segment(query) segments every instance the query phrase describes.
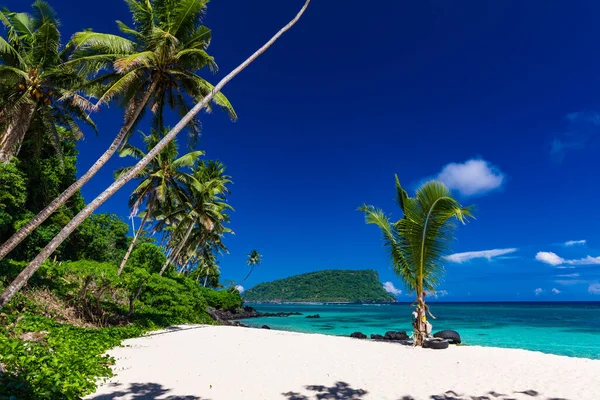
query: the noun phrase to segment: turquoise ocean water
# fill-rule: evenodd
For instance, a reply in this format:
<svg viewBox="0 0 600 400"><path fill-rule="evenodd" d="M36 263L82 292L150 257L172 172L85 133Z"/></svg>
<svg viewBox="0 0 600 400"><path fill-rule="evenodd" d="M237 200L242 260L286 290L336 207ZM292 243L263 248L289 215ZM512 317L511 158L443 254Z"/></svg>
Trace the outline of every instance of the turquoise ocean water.
<svg viewBox="0 0 600 400"><path fill-rule="evenodd" d="M445 329L452 329L459 332L464 343L472 345L518 348L568 356L600 359L600 302L570 303L432 303L428 305L437 319L429 321L433 324L433 332ZM382 334L390 330L406 330L410 335L412 309L408 303L392 304L250 304L261 312L302 312L302 316L270 317L243 320L243 324L260 327L265 324L273 329L302 332L347 336L353 332L360 331L366 334ZM321 318L308 320L305 316L319 313Z"/></svg>

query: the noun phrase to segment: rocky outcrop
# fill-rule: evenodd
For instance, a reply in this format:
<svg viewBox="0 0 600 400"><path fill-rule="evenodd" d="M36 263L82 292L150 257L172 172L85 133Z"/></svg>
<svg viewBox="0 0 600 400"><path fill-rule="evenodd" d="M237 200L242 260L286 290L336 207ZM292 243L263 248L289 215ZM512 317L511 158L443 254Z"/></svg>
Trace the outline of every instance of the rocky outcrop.
<svg viewBox="0 0 600 400"><path fill-rule="evenodd" d="M271 329L268 325L264 325L260 328L263 329Z"/></svg>
<svg viewBox="0 0 600 400"><path fill-rule="evenodd" d="M306 316L306 318L310 318L312 319L316 318L320 318L320 315L318 314L314 314L316 315L312 315Z"/></svg>
<svg viewBox="0 0 600 400"><path fill-rule="evenodd" d="M384 336L377 334L371 334L370 337L373 340L384 340Z"/></svg>
<svg viewBox="0 0 600 400"><path fill-rule="evenodd" d="M366 339L367 337L364 333L360 332L355 332L351 334L350 337L361 339Z"/></svg>
<svg viewBox="0 0 600 400"><path fill-rule="evenodd" d="M267 317L287 317L291 315L302 315L301 313L295 312L262 313L249 306L242 307L244 308L233 310L218 310L211 308L208 310L208 314L217 322L230 321L250 318Z"/></svg>

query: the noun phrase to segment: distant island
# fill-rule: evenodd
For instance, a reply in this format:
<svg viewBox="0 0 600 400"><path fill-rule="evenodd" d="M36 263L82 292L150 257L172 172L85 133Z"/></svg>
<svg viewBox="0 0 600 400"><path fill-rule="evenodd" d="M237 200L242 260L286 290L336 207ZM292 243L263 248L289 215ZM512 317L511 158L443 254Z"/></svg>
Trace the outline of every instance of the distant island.
<svg viewBox="0 0 600 400"><path fill-rule="evenodd" d="M385 291L376 271L372 270L324 270L315 272L297 275L287 278L259 284L243 293L244 300L250 302L328 302L361 303L396 302L396 297Z"/></svg>

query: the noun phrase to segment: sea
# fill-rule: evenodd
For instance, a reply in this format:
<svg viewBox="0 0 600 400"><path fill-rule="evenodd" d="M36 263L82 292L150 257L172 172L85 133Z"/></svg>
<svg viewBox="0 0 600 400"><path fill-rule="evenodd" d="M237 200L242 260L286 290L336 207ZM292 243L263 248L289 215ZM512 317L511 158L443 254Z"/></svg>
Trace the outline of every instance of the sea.
<svg viewBox="0 0 600 400"><path fill-rule="evenodd" d="M436 319L429 319L434 333L440 330L452 329L459 333L464 344L469 345L516 348L567 356L600 359L600 302L567 302L491 303L451 303L429 302L429 306ZM301 312L301 316L277 317L265 317L243 320L244 324L256 327L267 325L272 329L290 331L331 335L346 336L358 331L367 334L383 334L387 331L405 330L410 336L413 307L407 303L381 304L276 304L256 303L250 305L262 312ZM319 314L320 318L307 318L305 316Z"/></svg>

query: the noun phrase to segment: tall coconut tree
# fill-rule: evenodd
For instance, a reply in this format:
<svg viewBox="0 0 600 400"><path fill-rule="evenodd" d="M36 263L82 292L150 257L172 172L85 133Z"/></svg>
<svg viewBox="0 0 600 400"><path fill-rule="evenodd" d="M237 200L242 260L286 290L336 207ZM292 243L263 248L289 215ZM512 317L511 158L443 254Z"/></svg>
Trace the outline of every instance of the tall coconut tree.
<svg viewBox="0 0 600 400"><path fill-rule="evenodd" d="M253 271L255 267L261 264L262 262L262 255L257 251L259 250L253 250L246 256L248 257L246 263L250 268L250 270L245 278L241 281L240 285L244 283L249 277Z"/></svg>
<svg viewBox="0 0 600 400"><path fill-rule="evenodd" d="M46 2L39 0L33 3L33 14L12 12L6 9L0 11L0 19L6 31L6 38L0 37L0 163L8 163L17 155L26 136L48 136L60 155L62 140L81 138L83 134L78 124L83 123L97 129L88 114L96 108L82 93L86 77L76 69L67 65L69 57L73 51L72 42L63 47L60 42L59 24L54 11Z"/></svg>
<svg viewBox="0 0 600 400"><path fill-rule="evenodd" d="M366 215L366 223L378 226L382 233L385 246L388 250L392 261L394 271L400 278L409 290L414 291L416 295L416 317L413 336L415 345L421 346L426 336L426 313L425 292L435 290L444 274L444 257L449 250L449 246L453 239L457 220L464 224L471 215L473 207L463 207L451 194L449 189L440 181L429 181L416 190L416 197L409 197L396 176L396 200L404 216L399 220L393 223L381 209L368 205L363 205L360 209Z"/></svg>
<svg viewBox="0 0 600 400"><path fill-rule="evenodd" d="M118 26L123 36L86 31L77 33L72 38L73 54L63 66L78 73L82 76L99 75L86 83L86 90L99 98L96 107L117 99L125 110L124 122L119 132L109 147L90 169L0 247L0 260L15 247L94 176L97 172L121 146L147 109L154 113L155 128L162 129L164 107L168 106L184 116L191 110L190 100L198 103L213 91L213 86L199 75L199 71L206 69L214 71L218 68L215 61L207 52L211 37L211 30L200 24L206 8L207 0L125 0L131 12L133 20L132 28L119 21ZM214 104L226 110L232 119L236 119L236 115L230 103L222 93L215 92L211 99ZM199 131L200 123L195 115L186 123L195 138ZM208 102L205 107L209 112L212 106Z"/></svg>
<svg viewBox="0 0 600 400"><path fill-rule="evenodd" d="M46 246L30 263L4 290L0 295L0 309L2 309L27 282L32 275L38 270L41 265L71 233L101 205L117 191L133 178L170 142L183 130L204 107L221 91L224 86L268 49L286 32L294 26L304 13L310 4L310 0L306 0L297 15L281 29L262 46L221 80L208 95L194 106L157 145L128 172L124 174L100 194L78 213Z"/></svg>
<svg viewBox="0 0 600 400"><path fill-rule="evenodd" d="M129 204L132 215L137 215L140 208L144 208L142 221L122 261L117 274L120 275L134 247L137 240L143 231L147 221L152 218L153 212L162 205L183 202L184 185L194 185L195 180L190 170L204 153L203 151L193 151L179 157L176 141L174 140L167 145L137 176L140 180L139 184L133 191L129 199ZM129 156L139 160L147 154L143 150L128 144L120 150L120 155L124 157ZM148 152L159 142L162 137L157 131L153 131L143 139ZM116 178L127 172L132 167L126 167L118 170L115 174Z"/></svg>

